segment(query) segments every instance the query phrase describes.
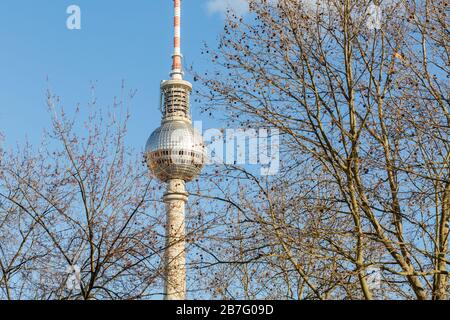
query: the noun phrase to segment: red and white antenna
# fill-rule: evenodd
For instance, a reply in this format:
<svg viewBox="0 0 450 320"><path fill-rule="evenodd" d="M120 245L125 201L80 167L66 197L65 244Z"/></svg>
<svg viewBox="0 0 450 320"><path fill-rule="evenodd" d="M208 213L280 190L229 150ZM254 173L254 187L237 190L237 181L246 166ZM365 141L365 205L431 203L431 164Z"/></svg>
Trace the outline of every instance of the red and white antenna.
<svg viewBox="0 0 450 320"><path fill-rule="evenodd" d="M181 40L181 0L174 0L174 52L172 57L173 61L171 74L170 74L173 80L182 80L183 73L182 68Z"/></svg>

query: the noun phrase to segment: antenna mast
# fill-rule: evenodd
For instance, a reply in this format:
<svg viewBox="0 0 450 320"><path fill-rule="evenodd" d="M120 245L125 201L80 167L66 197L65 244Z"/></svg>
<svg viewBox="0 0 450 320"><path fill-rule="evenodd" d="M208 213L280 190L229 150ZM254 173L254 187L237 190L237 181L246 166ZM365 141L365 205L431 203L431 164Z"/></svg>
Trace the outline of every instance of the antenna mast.
<svg viewBox="0 0 450 320"><path fill-rule="evenodd" d="M182 80L183 73L182 68L181 40L181 0L174 0L174 52L172 57L173 61L172 65L171 78L174 80Z"/></svg>

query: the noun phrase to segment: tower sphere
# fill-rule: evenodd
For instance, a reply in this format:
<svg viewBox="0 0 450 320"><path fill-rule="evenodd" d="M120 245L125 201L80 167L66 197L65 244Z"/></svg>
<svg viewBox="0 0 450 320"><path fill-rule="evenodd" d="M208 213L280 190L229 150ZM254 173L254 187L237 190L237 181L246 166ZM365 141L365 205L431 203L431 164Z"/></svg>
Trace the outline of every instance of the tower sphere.
<svg viewBox="0 0 450 320"><path fill-rule="evenodd" d="M200 133L192 127L190 123L186 121L169 121L163 123L160 127L153 132L148 140L146 147L146 160L149 168L157 178L164 182L173 179L180 179L186 181L192 180L195 176L199 175L203 166L205 158L204 146L202 137Z"/></svg>

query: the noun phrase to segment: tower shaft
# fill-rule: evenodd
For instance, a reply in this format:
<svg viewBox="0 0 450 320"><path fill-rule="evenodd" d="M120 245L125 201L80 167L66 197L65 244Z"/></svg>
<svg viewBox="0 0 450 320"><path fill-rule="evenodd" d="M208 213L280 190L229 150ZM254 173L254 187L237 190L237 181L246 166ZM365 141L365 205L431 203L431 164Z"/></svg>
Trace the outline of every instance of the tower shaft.
<svg viewBox="0 0 450 320"><path fill-rule="evenodd" d="M184 180L178 179L170 179L167 184L167 191L163 199L166 205L166 215L167 220L166 227L166 240L165 263L165 300L184 300L186 296L186 271L185 266L186 262L185 245L185 205L188 199L188 195L185 188L185 184Z"/></svg>

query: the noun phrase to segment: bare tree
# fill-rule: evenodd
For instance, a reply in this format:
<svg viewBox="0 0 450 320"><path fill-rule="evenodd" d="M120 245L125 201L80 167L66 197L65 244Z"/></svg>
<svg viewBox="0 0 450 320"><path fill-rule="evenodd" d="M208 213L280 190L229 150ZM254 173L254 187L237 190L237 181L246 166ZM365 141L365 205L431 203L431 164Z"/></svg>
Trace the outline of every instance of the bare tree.
<svg viewBox="0 0 450 320"><path fill-rule="evenodd" d="M384 15L380 26L370 25L372 1L335 0L323 1L280 0L276 1L251 1L251 17L245 18L229 15L218 49L205 48L218 68L196 76L206 87L198 93L207 113L221 109L232 126L278 128L282 136L282 167L276 177L264 178L253 175L247 168L229 167L227 176L210 191L206 190L199 196L216 198L223 211L204 212L213 221L222 220L224 228L205 228L206 236L218 242L230 243L231 249L220 253L203 248L209 255L209 262L199 261L200 266L225 270L220 281L211 281L213 287L230 288L247 298L247 288L252 287L253 297L336 299L444 299L448 299L449 173L449 68L448 1L379 1ZM370 274L374 270L380 277L380 284L373 286ZM233 285L231 274L247 283ZM227 225L240 227L223 235ZM277 287L276 294L268 292L269 287ZM242 276L229 272L238 268ZM266 276L254 265L264 268ZM234 297L229 291L222 297ZM243 257L239 247L245 248Z"/></svg>
<svg viewBox="0 0 450 320"><path fill-rule="evenodd" d="M125 146L128 119L127 104L135 94L131 91L127 94L125 99L119 101L115 99L113 106L107 109L99 107L94 98L87 108L79 108L69 116L62 107L60 98L49 92L47 101L52 120L52 129L45 133L45 140L37 150L29 145L9 151L3 151L0 169L1 180L0 193L1 200L0 217L0 297L10 299L144 299L160 293L161 269L160 257L164 241L160 233L162 229L160 206L154 182L148 175L141 156Z"/></svg>

